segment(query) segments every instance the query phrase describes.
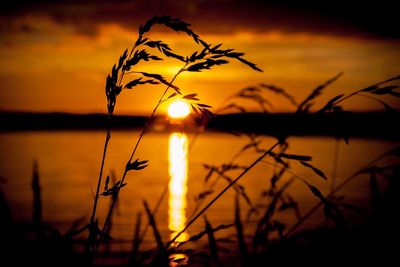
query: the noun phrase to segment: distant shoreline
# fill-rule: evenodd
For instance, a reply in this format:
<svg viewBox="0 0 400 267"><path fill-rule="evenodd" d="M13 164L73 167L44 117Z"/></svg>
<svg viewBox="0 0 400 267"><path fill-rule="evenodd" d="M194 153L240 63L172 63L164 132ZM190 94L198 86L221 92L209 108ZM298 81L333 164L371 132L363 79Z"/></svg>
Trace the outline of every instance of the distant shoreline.
<svg viewBox="0 0 400 267"><path fill-rule="evenodd" d="M399 113L373 112L371 113L353 113L333 114L329 113L317 115L292 114L286 113L273 114L253 113L220 115L210 120L206 130L239 133L256 133L274 136L301 136L305 135L328 136L353 136L392 139L400 139L400 118ZM31 131L46 130L50 131L67 130L101 130L107 128L107 114L85 114L51 113L5 112L0 112L1 127L0 132ZM143 116L115 115L112 121L112 129L129 130L143 127L147 118ZM166 118L160 116L154 119L154 129L161 131L171 131L176 129L176 125L171 127ZM193 129L193 125L182 128L189 131Z"/></svg>

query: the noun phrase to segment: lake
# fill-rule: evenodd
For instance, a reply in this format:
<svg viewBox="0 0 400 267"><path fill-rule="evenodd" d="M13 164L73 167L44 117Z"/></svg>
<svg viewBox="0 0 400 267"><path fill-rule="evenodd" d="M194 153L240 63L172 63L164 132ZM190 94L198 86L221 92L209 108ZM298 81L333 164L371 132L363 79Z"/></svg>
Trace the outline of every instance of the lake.
<svg viewBox="0 0 400 267"><path fill-rule="evenodd" d="M98 131L29 131L0 133L0 165L1 187L11 208L14 222L23 223L31 221L33 204L32 181L34 160L38 165L43 207L42 220L65 233L76 220L82 220L81 225L89 220L93 203L93 193L96 187L105 133ZM216 164L229 163L234 155L248 142L249 138L216 132L207 132L196 137L192 134L151 132L146 134L135 156L142 160L149 160L149 166L141 171L130 171L126 179L127 185L121 189L120 198L112 222L111 236L115 239L114 250L130 250L137 214L141 212L144 226L147 222L142 200L148 201L150 208L155 206L163 191L168 190L156 215L157 225L165 241L185 226L195 206L195 196L205 190L204 181L208 172L203 163ZM336 177L337 184L380 154L398 145L398 141L370 139L350 139L349 145L328 137L308 137L289 137L289 148L286 153L312 156L311 164L325 173L329 180L327 182L297 161L291 159L291 173L284 176L286 180L295 175L300 177L319 188L323 194L328 194L332 186L332 176ZM112 177L120 178L139 134L137 131L117 131L112 134L104 170ZM265 198L262 193L269 188L271 175L277 170L271 158L266 158L241 179L240 183L255 206L262 212L265 208ZM234 190L230 190L209 209L207 217L213 226L232 223L234 216ZM343 189L340 194L345 195L348 201L362 206L369 201L370 190L368 177L361 176ZM304 183L297 179L287 190L299 204L302 215L318 202ZM248 165L260 155L250 148L233 162L243 165ZM101 197L99 205L98 215L101 224L110 204L111 197ZM304 223L303 227L312 227L325 222L321 212L317 212ZM205 221L199 219L180 239L184 239L203 230ZM289 226L297 221L293 212L281 212L279 219ZM261 147L267 148L275 142L272 137L262 137ZM213 188L214 195L228 184L223 178ZM150 230L145 237L144 247L150 247L154 240ZM242 217L245 219L249 206L242 198ZM245 228L248 233L252 233L254 224L251 220ZM242 170L235 170L228 173L233 179ZM336 152L339 155L335 164Z"/></svg>

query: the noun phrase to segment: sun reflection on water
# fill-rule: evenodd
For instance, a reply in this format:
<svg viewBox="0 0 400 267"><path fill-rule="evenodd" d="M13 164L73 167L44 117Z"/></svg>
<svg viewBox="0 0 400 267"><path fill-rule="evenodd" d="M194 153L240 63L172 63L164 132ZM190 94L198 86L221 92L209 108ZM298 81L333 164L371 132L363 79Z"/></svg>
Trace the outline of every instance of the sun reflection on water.
<svg viewBox="0 0 400 267"><path fill-rule="evenodd" d="M186 198L187 190L188 168L188 137L183 133L172 133L169 138L169 174L170 178L169 185L169 203L168 216L169 228L171 232L171 239L186 226L186 205L187 207ZM176 241L180 242L185 241L189 238L188 233L182 233Z"/></svg>

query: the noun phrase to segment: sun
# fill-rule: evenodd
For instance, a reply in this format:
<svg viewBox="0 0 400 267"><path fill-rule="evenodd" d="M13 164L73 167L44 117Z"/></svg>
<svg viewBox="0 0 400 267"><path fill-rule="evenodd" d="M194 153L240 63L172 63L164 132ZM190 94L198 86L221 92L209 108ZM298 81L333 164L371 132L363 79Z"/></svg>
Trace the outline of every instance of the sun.
<svg viewBox="0 0 400 267"><path fill-rule="evenodd" d="M177 100L170 104L168 108L168 115L172 118L183 118L189 115L190 113L190 105L186 102L182 100Z"/></svg>

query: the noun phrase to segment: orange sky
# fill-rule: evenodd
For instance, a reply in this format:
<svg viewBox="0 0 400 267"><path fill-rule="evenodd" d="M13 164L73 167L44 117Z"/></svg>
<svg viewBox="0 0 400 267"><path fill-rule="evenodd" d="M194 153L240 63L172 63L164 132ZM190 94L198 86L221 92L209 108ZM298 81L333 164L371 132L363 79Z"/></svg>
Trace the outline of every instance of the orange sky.
<svg viewBox="0 0 400 267"><path fill-rule="evenodd" d="M194 23L191 28L200 34L203 39L210 43L223 43L225 48L232 48L245 53L247 59L257 64L265 72L259 74L246 66L235 62L225 66L218 66L213 70L200 73L186 73L178 78L177 83L184 93L198 93L203 102L216 106L227 96L244 87L264 83L274 84L284 88L300 101L314 88L339 72L343 71L345 75L328 89L320 99L321 104L341 92L351 92L400 73L400 42L395 38L374 38L357 34L334 34L330 32L294 30L290 31L268 27L246 27L245 23L238 27L233 27L227 31L211 31L199 24L199 31ZM136 38L138 24L127 26L112 20L96 22L96 32L92 34L82 31L77 31L77 25L61 22L46 14L25 12L9 18L1 16L2 25L0 48L0 110L46 111L79 112L106 112L106 99L104 93L105 78L123 50L129 47ZM148 114L165 88L161 86L143 87L134 90L123 92L118 100L116 112L122 114ZM191 39L182 34L177 34L161 27L156 27L152 38L163 40L181 54L191 54L193 48ZM165 60L165 62L147 63L139 66L140 70L161 73L169 80L180 66L178 61ZM355 99L347 103L348 109L361 110L372 110L381 109L380 105L365 99ZM269 99L275 105L271 111L282 112L292 110L287 102L271 94ZM396 102L388 101L396 107Z"/></svg>

